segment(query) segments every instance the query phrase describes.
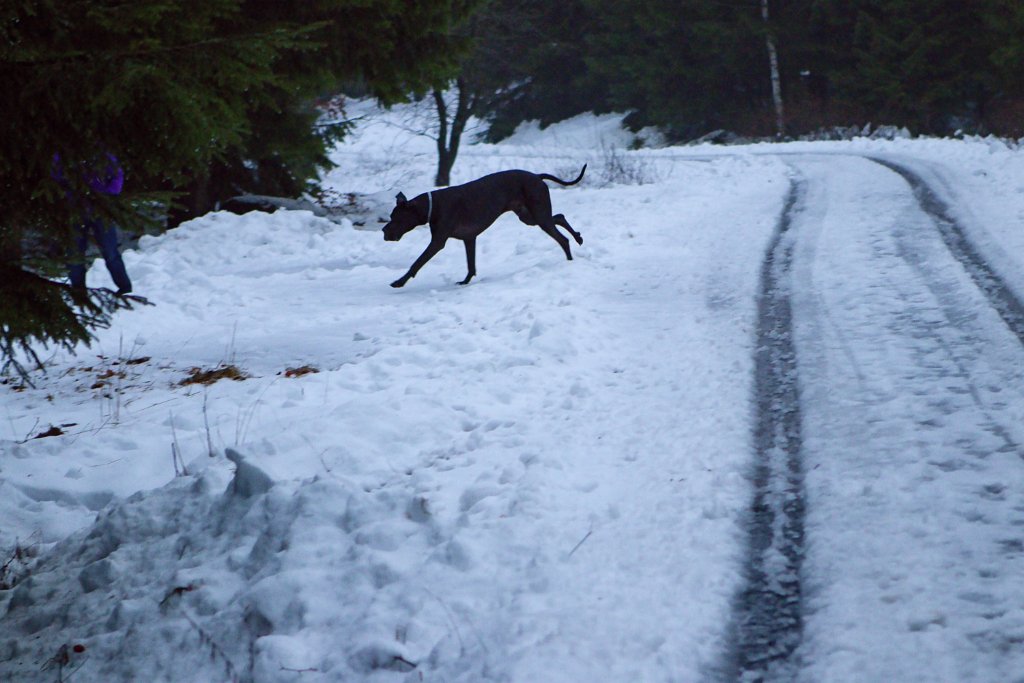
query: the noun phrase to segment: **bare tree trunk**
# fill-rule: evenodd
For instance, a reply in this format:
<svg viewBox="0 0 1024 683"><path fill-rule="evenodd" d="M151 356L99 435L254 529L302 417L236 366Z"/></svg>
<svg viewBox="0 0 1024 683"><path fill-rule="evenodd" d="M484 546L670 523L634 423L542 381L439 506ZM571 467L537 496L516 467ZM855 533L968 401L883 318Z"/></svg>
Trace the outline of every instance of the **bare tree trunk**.
<svg viewBox="0 0 1024 683"><path fill-rule="evenodd" d="M768 27L769 21L769 9L768 0L761 1L762 18L766 27L766 44L769 56L771 74L772 94L775 112L776 124L776 137L781 138L785 136L785 119L778 59L774 32Z"/></svg>
<svg viewBox="0 0 1024 683"><path fill-rule="evenodd" d="M448 130L448 115L447 106L444 100L443 93L435 88L432 92L437 113L439 127L436 142L438 154L438 165L435 180L435 186L446 186L450 184L450 170L454 160L449 161L447 144Z"/></svg>
<svg viewBox="0 0 1024 683"><path fill-rule="evenodd" d="M211 164L190 182L186 189L185 195L169 206L167 217L168 228L172 228L188 220L205 214L215 209L215 203L211 198L211 174L215 172L215 164Z"/></svg>
<svg viewBox="0 0 1024 683"><path fill-rule="evenodd" d="M465 128L476 104L476 97L469 89L464 79L458 78L455 83L457 94L456 110L449 121L449 111L442 92L436 89L432 91L439 122L438 135L436 141L438 153L438 164L435 182L436 186L449 186L451 170L454 165Z"/></svg>

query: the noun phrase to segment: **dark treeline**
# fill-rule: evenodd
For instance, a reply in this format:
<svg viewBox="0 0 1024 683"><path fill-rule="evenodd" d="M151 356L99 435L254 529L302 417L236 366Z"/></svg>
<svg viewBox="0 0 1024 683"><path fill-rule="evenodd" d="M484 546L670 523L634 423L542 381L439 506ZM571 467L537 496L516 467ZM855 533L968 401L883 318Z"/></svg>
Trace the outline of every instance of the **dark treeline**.
<svg viewBox="0 0 1024 683"><path fill-rule="evenodd" d="M533 74L508 88L503 100L490 110L493 138L507 134L520 120L533 118L548 123L582 111L629 110L631 126L659 125L672 140L686 140L721 127L745 135L771 136L777 133L767 41L776 47L786 134L796 135L836 125L903 125L916 134L987 133L1018 137L1024 135L1024 6L1020 0L663 0L568 0L557 3L533 2L545 35L523 46L519 57Z"/></svg>

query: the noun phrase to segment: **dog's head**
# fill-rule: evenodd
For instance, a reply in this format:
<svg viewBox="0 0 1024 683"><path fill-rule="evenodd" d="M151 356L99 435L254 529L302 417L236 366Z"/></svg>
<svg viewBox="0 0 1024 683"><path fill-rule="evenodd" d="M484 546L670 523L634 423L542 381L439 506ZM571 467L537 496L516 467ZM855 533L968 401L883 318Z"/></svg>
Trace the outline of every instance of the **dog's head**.
<svg viewBox="0 0 1024 683"><path fill-rule="evenodd" d="M389 222L382 229L385 241L397 241L408 232L414 228L427 222L424 208L416 206L418 197L411 201L407 200L403 193L399 193L396 197L396 205L391 213Z"/></svg>

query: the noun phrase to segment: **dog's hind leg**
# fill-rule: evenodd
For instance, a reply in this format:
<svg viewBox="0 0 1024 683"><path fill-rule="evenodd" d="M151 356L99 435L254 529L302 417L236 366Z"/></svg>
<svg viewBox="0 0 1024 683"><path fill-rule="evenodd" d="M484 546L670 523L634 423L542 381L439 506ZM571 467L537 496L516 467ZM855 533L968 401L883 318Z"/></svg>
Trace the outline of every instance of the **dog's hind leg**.
<svg viewBox="0 0 1024 683"><path fill-rule="evenodd" d="M569 224L563 214L558 214L552 217L552 221L557 225L564 227L572 236L579 245L582 245L583 241L581 234L573 229Z"/></svg>
<svg viewBox="0 0 1024 683"><path fill-rule="evenodd" d="M541 183L535 187L527 187L525 199L522 205L512 206L519 219L528 225L537 225L561 246L568 260L573 260L568 240L560 233L556 227L557 220L551 215L551 203L548 188ZM569 228L564 216L560 216L562 225L566 226L579 243L582 239L576 232Z"/></svg>
<svg viewBox="0 0 1024 683"><path fill-rule="evenodd" d="M465 279L459 282L460 285L467 285L476 274L475 265L475 237L469 237L464 240L468 271Z"/></svg>
<svg viewBox="0 0 1024 683"><path fill-rule="evenodd" d="M582 245L583 241L581 234L572 228L563 214L558 214L550 218L551 225L559 225L565 228L572 236L579 245ZM522 222L528 225L541 225L543 230L543 224L534 217L525 207L520 207L515 209L516 214ZM555 238L561 245L561 241L556 237ZM550 231L544 230L550 235ZM562 249L567 249L564 245Z"/></svg>
<svg viewBox="0 0 1024 683"><path fill-rule="evenodd" d="M540 224L541 229L559 244L562 248L568 260L573 260L568 240L559 232L555 226L554 222Z"/></svg>
<svg viewBox="0 0 1024 683"><path fill-rule="evenodd" d="M523 203L512 203L512 210L521 222L529 226L533 226L538 225L538 221L534 218L533 214L529 211Z"/></svg>

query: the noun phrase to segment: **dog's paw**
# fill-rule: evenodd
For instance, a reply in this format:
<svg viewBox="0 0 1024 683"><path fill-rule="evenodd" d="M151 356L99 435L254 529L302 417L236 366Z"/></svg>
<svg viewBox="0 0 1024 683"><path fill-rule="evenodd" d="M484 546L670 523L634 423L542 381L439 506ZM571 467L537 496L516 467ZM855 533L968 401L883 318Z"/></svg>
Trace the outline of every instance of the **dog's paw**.
<svg viewBox="0 0 1024 683"><path fill-rule="evenodd" d="M393 282L389 285L393 288L399 288L403 287L406 283L406 279L400 279Z"/></svg>
<svg viewBox="0 0 1024 683"><path fill-rule="evenodd" d="M583 240L582 235L578 233L574 233L573 236L578 245L582 245L583 244Z"/></svg>

